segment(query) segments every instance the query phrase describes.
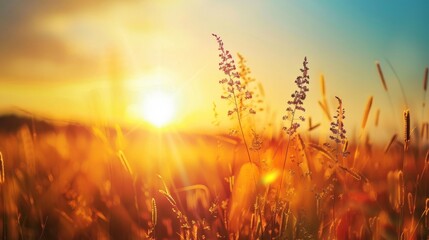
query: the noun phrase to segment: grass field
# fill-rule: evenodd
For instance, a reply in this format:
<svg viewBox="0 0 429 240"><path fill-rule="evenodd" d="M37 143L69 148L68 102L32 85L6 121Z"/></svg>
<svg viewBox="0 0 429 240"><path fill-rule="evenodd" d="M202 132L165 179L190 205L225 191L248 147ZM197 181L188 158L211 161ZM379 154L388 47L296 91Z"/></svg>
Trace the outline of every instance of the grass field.
<svg viewBox="0 0 429 240"><path fill-rule="evenodd" d="M214 112L215 120L231 121L232 129L217 128L215 133L194 133L152 128L134 128L116 125L59 122L28 116L2 116L0 124L1 177L0 182L0 227L3 239L429 239L429 155L427 122L416 123L407 109L395 109L405 114L398 117L404 124L400 132L393 132L391 141L372 143L370 137L373 133L366 130L370 124L383 131L383 127L367 115L374 111L371 97L363 114L359 133L353 139L346 129L356 129L345 125L343 120L347 115L347 96L326 96L322 77L323 97L319 102L327 121L314 124L308 116L321 113L305 112L307 91L312 91L312 81L319 80L311 75L311 58L302 60L301 72L297 68L296 89L289 89L283 101L287 102L283 118L259 120L266 113L262 84L252 78L243 56L236 57L225 49L221 38L214 35L219 45L220 61L219 68L226 78L219 80L219 95L223 104L228 106L227 112ZM383 86L385 82L381 65L376 65ZM336 99L337 106L328 106L328 98ZM426 92L427 70L422 92ZM283 129L274 126L283 125Z"/></svg>

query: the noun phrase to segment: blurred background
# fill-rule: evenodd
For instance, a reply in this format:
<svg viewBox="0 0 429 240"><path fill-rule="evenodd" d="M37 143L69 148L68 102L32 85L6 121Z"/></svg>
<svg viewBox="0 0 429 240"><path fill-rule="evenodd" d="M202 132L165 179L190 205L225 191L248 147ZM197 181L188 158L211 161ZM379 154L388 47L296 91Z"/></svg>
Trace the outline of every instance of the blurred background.
<svg viewBox="0 0 429 240"><path fill-rule="evenodd" d="M148 96L170 96L159 101L174 101L171 124L180 129L196 131L212 129L212 103L216 101L221 116L226 116L225 104L220 101L221 88L217 82L223 75L218 69L218 55L217 44L211 34L216 33L223 38L226 48L235 53L240 52L247 60L253 76L264 85L268 104L274 116L282 116L304 56L308 56L311 80L306 112L316 121L323 121L323 114L317 102L321 97L319 77L324 74L332 113L336 103L335 96L341 97L347 112L346 128L359 127L368 97L374 96L373 109L381 109L380 122L388 129L400 128L402 112L397 109L409 107L416 118L428 117L427 110L421 115L423 96L422 85L424 70L429 64L429 30L427 26L429 3L425 1L360 1L351 3L338 0L326 1L212 1L202 0L170 1L166 0L154 1L131 0L127 1L55 1L31 2L19 0L0 2L0 113L29 111L33 114L58 119L85 121L116 121L134 124L146 120L144 111ZM374 62L380 60L393 104L389 104L389 98L383 89ZM403 98L394 71L401 80L407 99Z"/></svg>

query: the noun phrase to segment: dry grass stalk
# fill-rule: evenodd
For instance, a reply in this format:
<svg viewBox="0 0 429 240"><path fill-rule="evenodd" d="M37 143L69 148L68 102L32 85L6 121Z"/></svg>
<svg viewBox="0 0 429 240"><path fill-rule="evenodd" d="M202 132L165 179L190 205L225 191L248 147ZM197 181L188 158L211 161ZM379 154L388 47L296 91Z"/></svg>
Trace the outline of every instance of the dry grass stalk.
<svg viewBox="0 0 429 240"><path fill-rule="evenodd" d="M332 121L332 118L328 108L327 107L327 106L320 101L318 101L319 106L321 107L325 115L329 121Z"/></svg>
<svg viewBox="0 0 429 240"><path fill-rule="evenodd" d="M428 124L429 123L426 122L422 123L421 134L421 136L422 140L427 139L428 139Z"/></svg>
<svg viewBox="0 0 429 240"><path fill-rule="evenodd" d="M257 221L256 219L257 215L254 213L251 214L250 223L250 227L251 231L254 231L255 227L255 222Z"/></svg>
<svg viewBox="0 0 429 240"><path fill-rule="evenodd" d="M74 225L75 223L74 221L68 214L61 210L57 208L54 209L54 210L58 215L62 217L62 219L69 223L70 225Z"/></svg>
<svg viewBox="0 0 429 240"><path fill-rule="evenodd" d="M395 77L398 82L401 92L404 102L405 106L409 106L408 103L404 88L401 80L400 79L400 78L395 69L391 63L387 58L386 60L387 62L392 71L395 76Z"/></svg>
<svg viewBox="0 0 429 240"><path fill-rule="evenodd" d="M27 170L30 176L35 176L36 172L36 162L35 155L36 157L33 136L30 129L27 125L25 125L19 129L19 136L22 146L23 152L23 156L21 156L25 159L26 163Z"/></svg>
<svg viewBox="0 0 429 240"><path fill-rule="evenodd" d="M348 144L349 144L348 140L345 140L345 143L344 143L342 152L345 153L347 152L348 148Z"/></svg>
<svg viewBox="0 0 429 240"><path fill-rule="evenodd" d="M388 144L385 148L384 153L387 153L390 149L392 145L396 140L397 138L397 134L394 134Z"/></svg>
<svg viewBox="0 0 429 240"><path fill-rule="evenodd" d="M399 171L397 175L397 179L398 185L397 183L398 193L398 198L399 206L402 208L404 204L405 192L404 180L403 173L402 171Z"/></svg>
<svg viewBox="0 0 429 240"><path fill-rule="evenodd" d="M428 165L429 163L429 150L428 150L425 157L425 164Z"/></svg>
<svg viewBox="0 0 429 240"><path fill-rule="evenodd" d="M309 142L308 146L316 150L333 163L337 164L337 167L349 174L358 181L361 181L362 178L360 174L352 170L337 163L337 159L328 151L322 147L316 144L310 143ZM348 144L348 141L346 141L343 146L343 147L347 148Z"/></svg>
<svg viewBox="0 0 429 240"><path fill-rule="evenodd" d="M332 121L331 115L329 109L328 103L327 101L326 90L325 79L323 74L321 74L320 79L321 91L322 97L322 101L319 101L319 105L323 108L322 109L328 118L330 122L331 121Z"/></svg>
<svg viewBox="0 0 429 240"><path fill-rule="evenodd" d="M368 99L364 113L364 115L362 121L361 128L364 129L365 129L366 125L368 119L372 104L373 100L373 97L372 96Z"/></svg>
<svg viewBox="0 0 429 240"><path fill-rule="evenodd" d="M312 131L317 128L321 126L321 125L322 124L318 123L314 125L309 128L308 131Z"/></svg>
<svg viewBox="0 0 429 240"><path fill-rule="evenodd" d="M410 215L413 215L415 210L415 205L413 200L413 196L411 192L409 192L407 198L408 202L408 206Z"/></svg>
<svg viewBox="0 0 429 240"><path fill-rule="evenodd" d="M404 113L404 146L405 150L407 150L409 145L410 139L410 114L409 110L405 110Z"/></svg>
<svg viewBox="0 0 429 240"><path fill-rule="evenodd" d="M300 134L297 134L297 139L299 144L299 148L302 153L302 155L301 155L303 160L301 164L299 164L300 167L304 175L305 176L309 179L311 179L311 175L307 173L311 172L310 171L310 164L306 151L306 145Z"/></svg>
<svg viewBox="0 0 429 240"><path fill-rule="evenodd" d="M177 205L173 197L169 194L163 190L159 190L159 192L165 196L172 206L176 207Z"/></svg>
<svg viewBox="0 0 429 240"><path fill-rule="evenodd" d="M317 128L322 124L318 123L314 125L313 126L312 119L313 118L309 117L309 122L308 120L309 124L308 131L311 131Z"/></svg>
<svg viewBox="0 0 429 240"><path fill-rule="evenodd" d="M217 127L218 126L220 125L219 116L218 112L217 111L217 106L215 102L213 102L212 105L213 117L212 124Z"/></svg>
<svg viewBox="0 0 429 240"><path fill-rule="evenodd" d="M387 176L387 180L389 192L389 201L392 207L395 211L399 213L401 210L404 204L404 184L403 175L402 171L398 170L399 171L393 171L389 172Z"/></svg>
<svg viewBox="0 0 429 240"><path fill-rule="evenodd" d="M427 88L428 78L428 67L426 67L425 70L424 78L423 83L423 88L426 93Z"/></svg>
<svg viewBox="0 0 429 240"><path fill-rule="evenodd" d="M338 166L347 173L349 174L358 181L360 181L362 178L359 174L348 168L342 166Z"/></svg>
<svg viewBox="0 0 429 240"><path fill-rule="evenodd" d="M115 140L116 149L124 149L125 147L125 137L121 128L117 123L115 126L116 137Z"/></svg>
<svg viewBox="0 0 429 240"><path fill-rule="evenodd" d="M159 192L165 196L170 203L171 205L175 207L177 205L175 200L174 199L171 195L169 190L165 182L162 177L163 176L158 175L158 176L160 179L163 185L164 189L165 190L159 190Z"/></svg>
<svg viewBox="0 0 429 240"><path fill-rule="evenodd" d="M321 88L322 98L325 99L326 97L326 92L325 81L324 76L322 73L320 77L320 82Z"/></svg>
<svg viewBox="0 0 429 240"><path fill-rule="evenodd" d="M157 224L157 209L156 202L154 198L152 198L151 203L151 218L153 226L154 228Z"/></svg>
<svg viewBox="0 0 429 240"><path fill-rule="evenodd" d="M376 68L377 66L378 73L382 82L383 87L386 92L388 91L387 85L385 80L384 75L379 62L377 60L376 64Z"/></svg>
<svg viewBox="0 0 429 240"><path fill-rule="evenodd" d="M425 134L425 140L429 140L429 124L427 121L425 124L426 131Z"/></svg>
<svg viewBox="0 0 429 240"><path fill-rule="evenodd" d="M375 237L375 239L379 239L381 238L379 234L379 217L377 216L374 217L369 219L369 225L371 230L373 234L373 237ZM359 239L363 239L362 237Z"/></svg>
<svg viewBox="0 0 429 240"><path fill-rule="evenodd" d="M100 211L96 211L95 214L97 217L107 223L108 221L107 217L101 212Z"/></svg>
<svg viewBox="0 0 429 240"><path fill-rule="evenodd" d="M336 158L328 151L322 147L317 144L311 143L309 143L308 146L318 151L319 152L328 159L334 162L336 162Z"/></svg>
<svg viewBox="0 0 429 240"><path fill-rule="evenodd" d="M162 177L159 176L162 181L165 188L165 192L164 190L159 190L160 193L163 194L172 206L172 210L179 222L180 226L180 233L178 233L180 239L195 239L190 237L191 233L191 230L194 224L194 222L191 223L188 219L188 217L183 213L182 212L177 205L176 202L172 196L171 196L169 191L165 183L162 178Z"/></svg>
<svg viewBox="0 0 429 240"><path fill-rule="evenodd" d="M378 127L380 114L380 109L377 109L375 119L375 127Z"/></svg>
<svg viewBox="0 0 429 240"><path fill-rule="evenodd" d="M121 163L126 171L131 175L133 175L133 172L127 159L125 155L122 150L119 150L117 156L118 154L118 156L121 161Z"/></svg>
<svg viewBox="0 0 429 240"><path fill-rule="evenodd" d="M258 82L258 89L261 95L261 97L265 97L265 91L262 83L260 82Z"/></svg>
<svg viewBox="0 0 429 240"><path fill-rule="evenodd" d="M5 181L5 174L4 161L2 153L0 151L0 184L3 184Z"/></svg>

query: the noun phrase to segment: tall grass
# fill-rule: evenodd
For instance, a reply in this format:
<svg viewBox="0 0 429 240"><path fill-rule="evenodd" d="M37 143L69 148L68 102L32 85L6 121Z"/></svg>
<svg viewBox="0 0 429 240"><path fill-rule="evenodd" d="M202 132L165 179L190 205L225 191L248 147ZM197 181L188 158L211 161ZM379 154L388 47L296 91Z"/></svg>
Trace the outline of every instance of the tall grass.
<svg viewBox="0 0 429 240"><path fill-rule="evenodd" d="M346 111L356 111L347 107L347 91L336 97L328 96L324 75L320 77L321 93L318 103L308 102L310 71L306 56L292 89L287 89L286 115L281 119L272 118L261 120L268 113L263 84L254 79L244 57L240 53L237 66L232 53L225 49L222 39L214 34L218 47L220 60L219 67L224 77L219 82L222 101L229 107L225 113L218 112L218 103L212 104L216 116L215 125L220 121L232 121L237 134L230 134L228 130L218 127L216 133L155 133L147 129L129 131L125 126L91 126L73 123L60 125L35 119L17 124L0 124L0 212L2 216L0 227L3 239L263 239L427 239L429 235L429 154L427 141L418 142L412 134L414 123L421 127L421 139L429 136L427 119L411 118L410 111L392 105L393 111L404 111L403 117L397 117L391 121L404 121L400 131L385 128L385 109L376 109L374 124L377 130L371 128L373 101L379 96L371 96L366 103L362 118L358 126L345 126ZM380 63L376 63L376 72L389 99L395 97L388 85ZM383 130L393 137L388 141L373 144L369 137ZM362 136L356 140L347 137L352 129L361 130ZM423 83L423 105L425 101L428 72L426 67ZM337 106L331 115L328 106L329 98L336 99ZM303 112L312 104L322 107L316 112ZM320 113L329 121L313 122ZM270 122L281 123L284 127L278 129ZM351 157L350 152L360 152Z"/></svg>

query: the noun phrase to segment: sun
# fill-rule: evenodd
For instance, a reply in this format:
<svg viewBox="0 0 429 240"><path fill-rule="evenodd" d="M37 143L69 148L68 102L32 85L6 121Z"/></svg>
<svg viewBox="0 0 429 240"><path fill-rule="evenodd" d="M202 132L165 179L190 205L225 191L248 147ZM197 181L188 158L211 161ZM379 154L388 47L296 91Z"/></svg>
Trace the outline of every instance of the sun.
<svg viewBox="0 0 429 240"><path fill-rule="evenodd" d="M139 101L138 103L132 106L132 110L134 114L144 119L144 120L157 127L163 127L171 123L174 119L177 107L176 102L172 94L170 94L164 91L157 90L144 95Z"/></svg>

